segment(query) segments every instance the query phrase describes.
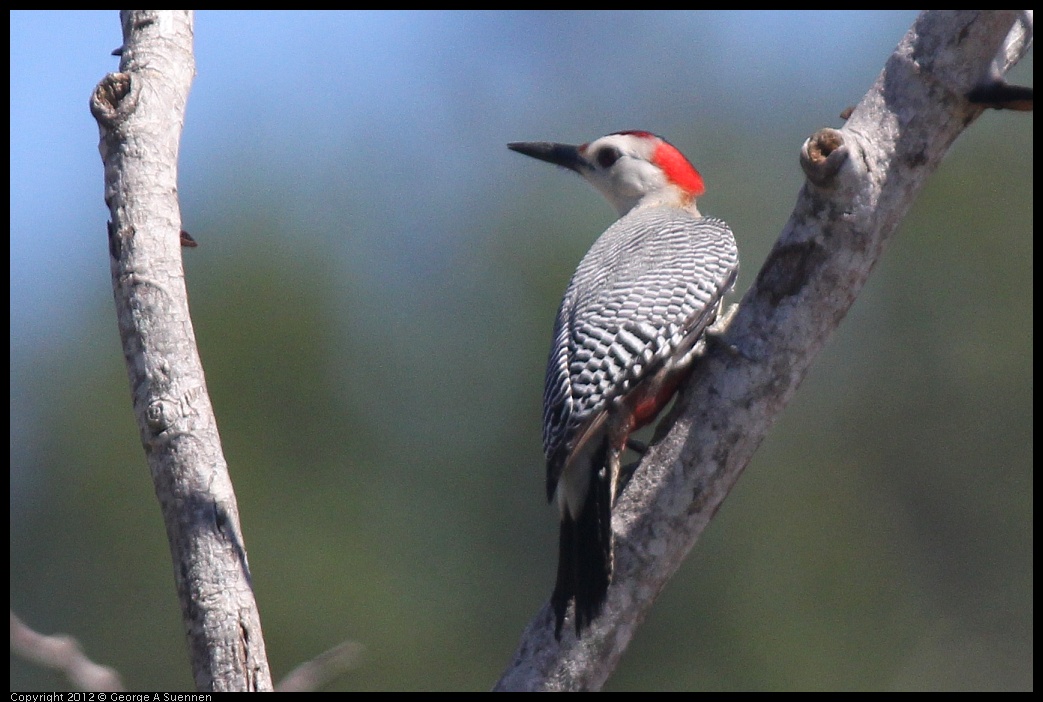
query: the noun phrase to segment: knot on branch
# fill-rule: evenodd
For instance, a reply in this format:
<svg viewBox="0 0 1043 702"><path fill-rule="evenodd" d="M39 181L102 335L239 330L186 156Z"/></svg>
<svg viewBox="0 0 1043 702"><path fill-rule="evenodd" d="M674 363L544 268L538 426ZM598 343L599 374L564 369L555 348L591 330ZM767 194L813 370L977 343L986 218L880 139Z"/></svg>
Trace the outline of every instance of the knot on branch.
<svg viewBox="0 0 1043 702"><path fill-rule="evenodd" d="M90 111L103 129L111 129L136 108L136 97L132 94L130 73L110 73L101 80L92 93L90 100Z"/></svg>
<svg viewBox="0 0 1043 702"><path fill-rule="evenodd" d="M164 399L157 399L148 406L145 413L145 417L147 425L153 436L157 436L168 430L175 422L179 417L179 412L176 404L170 400Z"/></svg>
<svg viewBox="0 0 1043 702"><path fill-rule="evenodd" d="M848 157L848 150L845 143L843 134L838 130L830 128L823 128L807 139L803 144L800 155L800 164L810 182L819 187L824 187L832 181L841 167Z"/></svg>

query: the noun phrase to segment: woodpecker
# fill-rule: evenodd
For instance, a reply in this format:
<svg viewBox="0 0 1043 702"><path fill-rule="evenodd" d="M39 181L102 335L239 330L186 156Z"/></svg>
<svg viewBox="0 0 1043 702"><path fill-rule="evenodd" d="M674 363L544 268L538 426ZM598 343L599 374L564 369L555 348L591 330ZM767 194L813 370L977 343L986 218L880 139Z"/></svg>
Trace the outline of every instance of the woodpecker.
<svg viewBox="0 0 1043 702"><path fill-rule="evenodd" d="M622 131L579 146L542 142L508 143L511 150L575 171L589 181L618 210L619 218L595 242L580 262L567 287L554 325L543 394L543 445L547 463L547 500L556 504L560 518L558 571L551 601L555 616L555 636L559 641L570 601L574 602L574 622L577 638L601 612L613 572L611 509L617 496L621 455L633 431L653 421L669 401L705 344L705 334L718 317L725 294L733 287L738 271L738 253L733 234L725 222L699 214L695 200L705 192L702 177L678 149L660 137L646 131Z"/></svg>

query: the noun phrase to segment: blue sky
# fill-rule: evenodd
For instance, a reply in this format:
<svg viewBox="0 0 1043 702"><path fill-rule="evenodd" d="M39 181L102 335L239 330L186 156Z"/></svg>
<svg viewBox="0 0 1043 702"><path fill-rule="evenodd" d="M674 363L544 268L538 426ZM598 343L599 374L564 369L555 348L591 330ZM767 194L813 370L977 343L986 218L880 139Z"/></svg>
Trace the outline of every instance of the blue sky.
<svg viewBox="0 0 1043 702"><path fill-rule="evenodd" d="M186 226L192 230L192 212L222 205L210 200L213 184L245 162L304 179L337 170L345 160L362 155L388 178L431 173L444 190L437 203L488 178L490 164L505 162L497 144L516 139L588 139L619 128L644 127L687 105L692 95L707 112L724 110L755 123L816 104L793 96L832 92L840 84L853 86L850 100L857 99L915 16L913 12L883 13L828 12L630 13L222 12L201 10L196 16L197 78L191 95L182 151L181 195L197 207L185 209ZM62 330L83 311L78 306L107 294L101 173L95 125L86 107L91 88L119 63L109 52L121 43L116 11L17 11L11 13L11 279L12 350L30 348ZM833 119L834 103L825 100L818 120ZM564 48L571 50L568 63L554 63ZM468 140L481 148L459 148Z"/></svg>

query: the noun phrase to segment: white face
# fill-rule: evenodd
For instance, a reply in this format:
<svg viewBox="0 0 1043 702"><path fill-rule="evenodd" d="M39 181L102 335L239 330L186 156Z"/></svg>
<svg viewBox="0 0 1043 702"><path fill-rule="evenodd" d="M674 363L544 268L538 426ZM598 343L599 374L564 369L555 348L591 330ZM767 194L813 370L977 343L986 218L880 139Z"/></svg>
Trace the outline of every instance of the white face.
<svg viewBox="0 0 1043 702"><path fill-rule="evenodd" d="M652 192L669 197L673 189L660 168L650 161L658 141L653 137L646 137L629 134L613 134L598 139L586 145L582 152L593 168L582 173L616 208L622 216Z"/></svg>

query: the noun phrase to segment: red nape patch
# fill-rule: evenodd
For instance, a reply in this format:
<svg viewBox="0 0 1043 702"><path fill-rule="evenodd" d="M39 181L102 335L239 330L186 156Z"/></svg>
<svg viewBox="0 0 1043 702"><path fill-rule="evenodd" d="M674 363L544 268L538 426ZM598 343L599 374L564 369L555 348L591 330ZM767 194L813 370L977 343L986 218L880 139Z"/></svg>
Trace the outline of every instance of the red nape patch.
<svg viewBox="0 0 1043 702"><path fill-rule="evenodd" d="M700 196L706 191L702 177L680 151L664 140L660 140L653 155L653 161L660 166L669 180L690 194L693 198Z"/></svg>

